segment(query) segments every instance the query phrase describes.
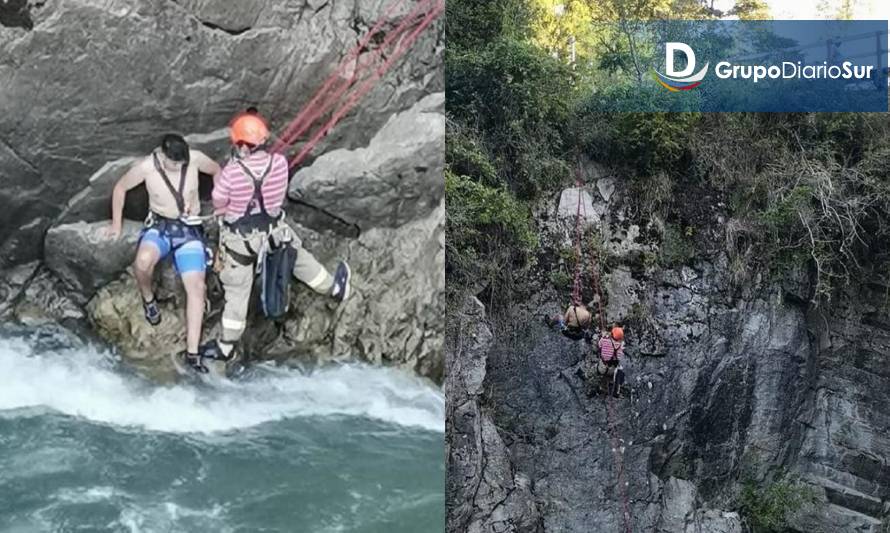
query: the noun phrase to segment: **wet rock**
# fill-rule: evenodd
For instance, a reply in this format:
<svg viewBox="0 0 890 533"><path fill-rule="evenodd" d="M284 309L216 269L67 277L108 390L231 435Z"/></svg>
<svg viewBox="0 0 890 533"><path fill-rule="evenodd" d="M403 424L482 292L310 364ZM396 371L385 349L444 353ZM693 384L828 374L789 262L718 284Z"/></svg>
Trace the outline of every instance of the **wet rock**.
<svg viewBox="0 0 890 533"><path fill-rule="evenodd" d="M443 375L442 341L444 329L444 200L427 217L396 228L375 228L363 233L356 239L346 239L331 233L318 233L294 224L306 247L332 271L339 259L347 259L352 269L352 296L339 308L329 297L318 295L296 281L293 287L292 313L282 326L279 338L264 350L273 355L291 353L324 361L354 357L368 362L403 366L441 383Z"/></svg>
<svg viewBox="0 0 890 533"><path fill-rule="evenodd" d="M17 321L30 326L38 326L82 320L86 317L79 303L80 295L71 290L52 273L45 268L41 267L27 285L14 307L14 316Z"/></svg>
<svg viewBox="0 0 890 533"><path fill-rule="evenodd" d="M40 265L39 261L35 261L27 264L20 265L6 272L4 278L0 280L0 317L3 317L10 312L13 307L24 292L33 277L38 273Z"/></svg>
<svg viewBox="0 0 890 533"><path fill-rule="evenodd" d="M145 320L141 297L133 277L128 272L119 279L101 288L85 307L98 334L117 347L125 357L144 363L154 363L165 367L170 364L168 356L185 349L185 307L184 294L165 294L159 291L156 295L162 315L161 323L154 327Z"/></svg>

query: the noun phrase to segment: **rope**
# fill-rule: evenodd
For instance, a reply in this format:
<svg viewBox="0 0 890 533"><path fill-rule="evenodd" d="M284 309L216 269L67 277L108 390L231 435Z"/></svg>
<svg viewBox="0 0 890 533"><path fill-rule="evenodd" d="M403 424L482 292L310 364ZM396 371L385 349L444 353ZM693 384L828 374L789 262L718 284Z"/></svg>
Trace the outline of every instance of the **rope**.
<svg viewBox="0 0 890 533"><path fill-rule="evenodd" d="M632 527L629 502L624 472L624 464L617 427L618 419L614 398L610 393L606 399L607 413L607 422L616 473L619 497L622 503L622 516L625 533L632 533ZM581 224L582 204L581 200L582 192L582 184L579 160L577 173L578 203L576 214L576 240L575 244L576 266L572 299L574 306L580 302L581 292L580 278L581 272L581 243L582 237ZM591 267L592 287L597 298L600 331L604 331L606 328L602 293L596 251L591 254ZM583 210L585 220L587 216L585 205Z"/></svg>
<svg viewBox="0 0 890 533"><path fill-rule="evenodd" d="M294 120L289 124L273 147L273 152L279 152L287 148L314 123L320 115L324 113L349 86L355 79L358 70L353 71L353 75L347 79L344 75L346 70L350 65L354 65L358 57L375 35L377 35L393 11L402 4L404 0L400 0L390 5L381 17L358 43L349 52L341 61L335 70L320 87ZM342 86L336 89L333 93L328 93L337 80L345 80Z"/></svg>
<svg viewBox="0 0 890 533"><path fill-rule="evenodd" d="M422 0L415 5L408 14L400 18L395 28L387 32L382 32L383 26L390 21L390 16L405 0L398 0L387 8L384 14L361 40L347 55L296 117L285 129L272 148L274 152L285 152L323 116L331 112L330 119L309 135L309 139L290 162L291 168L301 163L318 143L356 104L414 43L425 29L444 11L444 0ZM385 36L380 44L363 58L359 57L375 37ZM371 66L382 58L386 59L375 71ZM353 67L351 75L346 76L347 68Z"/></svg>
<svg viewBox="0 0 890 533"><path fill-rule="evenodd" d="M579 176L576 183L578 198L576 215L575 236L575 267L572 297L572 305L577 307L581 302L581 243L582 237L581 214L582 200L582 183Z"/></svg>
<svg viewBox="0 0 890 533"><path fill-rule="evenodd" d="M394 62L398 59L410 48L420 35L444 10L444 0L433 0L432 10L423 17L415 29L397 44L396 48L388 58L356 92L352 94L349 98L302 148L300 152L290 161L290 168L295 167L304 160L322 137L327 134L346 113L351 110L360 99L371 90L376 82L387 72ZM374 52L375 57L381 57L388 46L405 32L415 21L416 16L412 11L412 14L404 18L397 28L387 36L380 48ZM415 10L422 15L422 9L431 2L421 2Z"/></svg>
<svg viewBox="0 0 890 533"><path fill-rule="evenodd" d="M632 528L628 496L627 495L627 485L624 478L624 471L623 452L619 449L620 440L617 434L616 427L616 420L615 401L613 396L609 395L606 401L608 414L608 422L613 458L613 463L617 471L616 475L618 486L619 496L622 502L623 520L626 533L632 533Z"/></svg>

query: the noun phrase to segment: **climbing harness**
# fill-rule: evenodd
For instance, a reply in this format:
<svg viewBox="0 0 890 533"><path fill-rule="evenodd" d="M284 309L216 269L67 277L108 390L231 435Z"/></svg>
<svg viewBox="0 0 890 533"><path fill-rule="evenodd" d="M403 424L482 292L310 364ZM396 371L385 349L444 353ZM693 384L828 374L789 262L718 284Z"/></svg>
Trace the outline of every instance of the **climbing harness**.
<svg viewBox="0 0 890 533"><path fill-rule="evenodd" d="M274 162L274 155L269 158L268 165L259 177L255 176L243 161L238 158L234 159L235 163L240 167L245 177L249 179L253 188L252 198L240 218L230 223L225 223L226 227L241 235L246 235L255 230L269 232L274 224L281 218L281 213L277 216L270 215L266 209L265 203L262 191L262 187L266 178L271 172ZM256 207L260 207L258 213L251 213Z"/></svg>
<svg viewBox="0 0 890 533"><path fill-rule="evenodd" d="M400 18L393 29L384 32L384 28L390 20L390 16L405 0L398 0L387 8L384 14L361 40L347 55L297 116L285 129L272 148L273 152L286 152L300 137L306 135L308 139L289 163L290 169L299 165L326 134L336 125L415 42L423 31L444 11L444 0L422 0L416 3L409 13ZM309 133L310 128L329 112L331 117L313 132ZM370 51L372 42L381 41ZM382 61L375 70L374 65Z"/></svg>
<svg viewBox="0 0 890 533"><path fill-rule="evenodd" d="M178 213L177 217L182 217L185 213L185 209L184 192L188 167L188 160L184 161L181 166L180 173L179 188L175 188L164 170L163 166L159 160L157 152L153 152L152 155L155 168L173 197L177 206Z"/></svg>

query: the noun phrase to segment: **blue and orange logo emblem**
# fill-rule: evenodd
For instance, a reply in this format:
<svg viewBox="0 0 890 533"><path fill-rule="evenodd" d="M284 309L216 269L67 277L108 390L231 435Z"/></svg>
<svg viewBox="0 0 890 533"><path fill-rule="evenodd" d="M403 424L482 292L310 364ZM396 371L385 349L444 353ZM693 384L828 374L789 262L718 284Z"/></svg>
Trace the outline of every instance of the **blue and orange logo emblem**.
<svg viewBox="0 0 890 533"><path fill-rule="evenodd" d="M665 61L667 75L661 73L652 68L653 78L661 85L672 92L683 91L690 90L700 85L702 80L706 74L709 65L707 62L699 72L693 74L696 62L694 52L686 43L670 42L665 45L666 60ZM674 53L677 51L683 52L686 57L687 61L686 67L679 71L674 70Z"/></svg>

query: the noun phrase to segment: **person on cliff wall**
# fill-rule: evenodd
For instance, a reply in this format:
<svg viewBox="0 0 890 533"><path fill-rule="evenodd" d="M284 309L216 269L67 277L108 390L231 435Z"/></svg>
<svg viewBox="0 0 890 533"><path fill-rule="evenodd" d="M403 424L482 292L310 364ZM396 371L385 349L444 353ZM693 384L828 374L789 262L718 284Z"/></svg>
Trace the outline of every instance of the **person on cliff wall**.
<svg viewBox="0 0 890 533"><path fill-rule="evenodd" d="M200 214L199 185L199 172L211 175L215 179L220 170L219 165L199 150L191 150L181 135L169 134L163 137L160 147L147 156L135 162L114 186L112 194L112 222L106 234L109 238L118 239L122 231L123 210L127 192L140 184L145 183L149 199L149 213L139 238L134 265L134 272L142 300L145 319L154 327L161 323L161 313L154 295L152 284L154 270L159 261L172 253L175 267L181 278L187 295L186 312L186 350L180 354L190 365L200 366L199 349L205 305L205 272L208 259Z"/></svg>
<svg viewBox="0 0 890 533"><path fill-rule="evenodd" d="M585 305L572 303L567 309L563 316L557 315L550 317L544 317L549 327L557 329L565 336L573 340L579 340L584 339L592 343L592 335L590 329L592 321L592 315Z"/></svg>
<svg viewBox="0 0 890 533"><path fill-rule="evenodd" d="M603 332L598 342L599 354L599 360L596 366L596 372L601 378L601 388L616 397L620 397L621 389L625 378L621 360L624 355L624 333L623 328L616 324L607 332Z"/></svg>
<svg viewBox="0 0 890 533"><path fill-rule="evenodd" d="M211 359L229 361L234 357L234 350L245 329L255 270L259 266L264 278L262 299L265 310L270 304L266 298L287 298L286 282L292 275L315 291L341 302L349 296L350 269L346 262L340 262L332 276L302 245L300 240L284 220L283 206L288 186L288 162L283 155L269 153L264 147L270 135L266 121L252 109L237 116L230 125L230 135L234 151L215 183L212 195L215 212L223 216L217 258L219 262L219 276L225 295L221 338L208 342L201 347L201 356ZM268 262L269 254L280 254L282 261ZM287 306L275 303L279 310L273 314L282 314ZM266 276L272 276L272 288L267 291ZM273 267L278 271L273 273L267 271Z"/></svg>

